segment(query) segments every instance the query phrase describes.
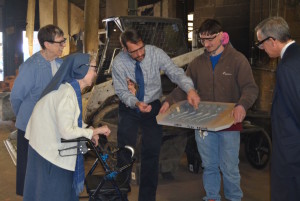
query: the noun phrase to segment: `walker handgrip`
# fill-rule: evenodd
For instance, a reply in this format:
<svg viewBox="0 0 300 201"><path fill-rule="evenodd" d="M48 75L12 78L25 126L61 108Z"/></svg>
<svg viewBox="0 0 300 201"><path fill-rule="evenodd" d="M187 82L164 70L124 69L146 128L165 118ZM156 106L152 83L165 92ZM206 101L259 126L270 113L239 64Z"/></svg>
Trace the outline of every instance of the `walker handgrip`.
<svg viewBox="0 0 300 201"><path fill-rule="evenodd" d="M77 142L86 141L88 141L88 139L84 137L78 137L80 138L70 139L68 140L61 138L61 143Z"/></svg>
<svg viewBox="0 0 300 201"><path fill-rule="evenodd" d="M129 150L130 150L131 154L131 158L132 157L134 156L134 152L135 152L133 148L131 146L127 145L125 145L125 148Z"/></svg>

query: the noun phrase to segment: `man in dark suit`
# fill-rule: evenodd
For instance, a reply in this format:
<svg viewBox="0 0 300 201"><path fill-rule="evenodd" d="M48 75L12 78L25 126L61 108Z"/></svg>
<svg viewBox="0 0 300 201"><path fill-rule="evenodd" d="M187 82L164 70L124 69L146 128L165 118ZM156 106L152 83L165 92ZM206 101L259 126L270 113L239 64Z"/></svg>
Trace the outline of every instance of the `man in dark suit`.
<svg viewBox="0 0 300 201"><path fill-rule="evenodd" d="M271 200L275 201L279 200L300 201L300 46L295 43L291 38L288 25L284 19L280 17L271 17L261 22L255 29L258 41L257 46L268 54L272 58L280 57L281 59L277 67L276 80L276 86L274 92L273 103L271 112L272 130L272 138L273 148L271 164Z"/></svg>

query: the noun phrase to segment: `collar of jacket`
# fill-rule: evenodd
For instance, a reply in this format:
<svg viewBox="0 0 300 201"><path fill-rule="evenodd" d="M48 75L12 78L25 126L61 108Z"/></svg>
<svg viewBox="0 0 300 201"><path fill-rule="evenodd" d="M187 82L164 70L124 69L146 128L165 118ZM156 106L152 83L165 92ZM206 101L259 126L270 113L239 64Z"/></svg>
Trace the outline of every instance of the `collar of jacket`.
<svg viewBox="0 0 300 201"><path fill-rule="evenodd" d="M229 43L225 45L224 48L224 49L221 56L220 60L228 54L229 54L229 53L233 48ZM205 49L204 51L204 55L208 58L206 59L209 59L210 55L208 51Z"/></svg>

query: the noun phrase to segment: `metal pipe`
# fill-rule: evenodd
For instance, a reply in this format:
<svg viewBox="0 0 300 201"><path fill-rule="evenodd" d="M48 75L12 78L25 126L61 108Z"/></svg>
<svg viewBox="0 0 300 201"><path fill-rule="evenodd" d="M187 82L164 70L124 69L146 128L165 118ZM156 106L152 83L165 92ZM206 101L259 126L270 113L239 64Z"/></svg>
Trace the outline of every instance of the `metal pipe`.
<svg viewBox="0 0 300 201"><path fill-rule="evenodd" d="M137 15L137 11L138 5L137 4L137 0L128 0L128 15Z"/></svg>

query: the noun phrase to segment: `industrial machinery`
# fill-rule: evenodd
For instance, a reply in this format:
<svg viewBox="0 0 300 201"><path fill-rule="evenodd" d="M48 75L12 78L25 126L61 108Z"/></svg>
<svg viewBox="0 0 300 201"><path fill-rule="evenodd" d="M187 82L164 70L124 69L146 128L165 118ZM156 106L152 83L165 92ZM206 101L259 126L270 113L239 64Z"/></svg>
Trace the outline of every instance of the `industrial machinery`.
<svg viewBox="0 0 300 201"><path fill-rule="evenodd" d="M177 56L188 52L188 48L184 31L181 20L177 19L165 18L152 17L146 16L143 17L139 16L126 16L122 17L115 17L102 20L105 24L106 35L106 39L103 47L100 47L101 53L101 57L99 65L100 69L98 75L97 84L110 79L111 75L111 66L113 59L121 49L119 38L120 34L127 28L131 27L139 31L145 44L149 44L154 45L162 49L172 58Z"/></svg>
<svg viewBox="0 0 300 201"><path fill-rule="evenodd" d="M115 94L112 84L111 75L111 71L113 59L122 48L119 41L119 37L122 31L129 27L137 29L141 33L143 41L147 44L151 44L163 49L172 59L174 63L180 67L184 67L197 56L204 52L202 48L192 52L188 52L187 42L181 20L176 19L152 17L128 16L122 17L115 17L102 20L105 24L105 41L100 41L100 56L99 67L96 85L92 91L87 95L86 108L84 114L86 122L94 126L102 124L106 124L111 128L112 133L109 139L110 142L117 142L116 138L118 117L118 98ZM201 163L199 155L196 148L186 147L187 144L195 146L194 139L194 131L189 129L171 127L163 126L163 142L160 157L160 170L163 175L174 175L181 157L185 150L188 155L189 170L193 172L198 172ZM265 141L265 130L258 126L254 125L249 121L245 121L244 127L246 154L249 161L255 168L263 168L268 164L271 153L271 145L269 137ZM166 76L162 75L163 94L167 94L176 86L170 82ZM132 174L139 173L139 156L137 160ZM133 175L132 179L138 183L138 175ZM137 155L138 157L140 143L138 138L137 145ZM259 142L263 133L263 142Z"/></svg>
<svg viewBox="0 0 300 201"><path fill-rule="evenodd" d="M129 27L134 28L139 31L145 44L152 44L162 49L172 58L174 63L181 67L187 64L204 50L202 49L192 53L187 53L188 49L187 42L181 20L177 19L150 17L125 16L123 17L115 17L102 20L105 24L105 32L106 36L100 47L100 57L97 80L94 89L90 92L86 107L85 116L86 122L95 126L102 124L108 125L112 131L111 135L108 140L111 142L117 142L116 138L118 117L118 99L114 92L111 77L111 71L113 59L122 48L120 44L119 37L122 31ZM179 163L181 157L185 150L188 136L193 136L193 130L187 129L164 126L162 144L160 158L160 171L163 176L173 177ZM132 181L139 184L139 174L140 160L139 155L140 141L138 138L136 151L137 159L133 171ZM165 75L162 75L163 94L168 94L175 86Z"/></svg>
<svg viewBox="0 0 300 201"><path fill-rule="evenodd" d="M122 48L119 41L120 33L129 27L133 27L141 32L143 39L146 44L152 44L163 49L172 59L175 64L180 67L184 67L189 63L197 56L203 53L203 48L188 52L187 42L181 20L167 18L132 16L126 16L122 17L114 17L103 20L105 24L105 31L100 32L99 53L99 64L97 81L92 91L83 95L84 117L86 123L95 126L102 124L107 124L113 132L109 138L109 143L117 143L118 103L119 99L115 94L111 77L111 70L113 59ZM258 169L264 168L269 162L271 155L271 139L269 133L271 133L270 125L269 112L270 104L271 100L264 98L266 93L271 93L273 89L264 89L265 73L264 69L253 70L254 77L260 88L260 98L251 110L247 114L246 120L243 124L242 139L245 143L245 150L247 158L251 165ZM198 153L194 137L194 131L190 129L163 126L163 135L160 159L160 168L162 175L173 175L177 168L182 154L186 151L188 162L188 167L191 172L197 173L201 168L201 159ZM175 86L167 77L162 74L161 80L164 94L168 94ZM7 139L7 147L13 147L15 139ZM137 174L139 170L139 157L137 159L134 170ZM267 70L267 74L270 79L274 80L273 71ZM139 153L139 138L137 148L137 157ZM15 161L16 159L16 154L10 154ZM133 176L135 181L138 183L138 176ZM10 150L14 153L15 148L7 148Z"/></svg>

